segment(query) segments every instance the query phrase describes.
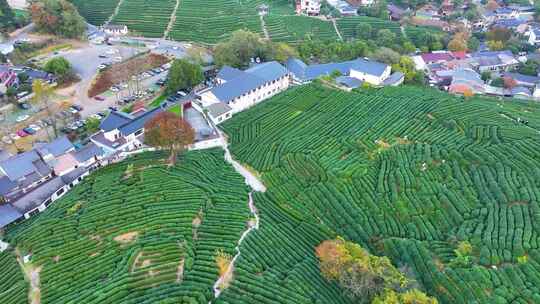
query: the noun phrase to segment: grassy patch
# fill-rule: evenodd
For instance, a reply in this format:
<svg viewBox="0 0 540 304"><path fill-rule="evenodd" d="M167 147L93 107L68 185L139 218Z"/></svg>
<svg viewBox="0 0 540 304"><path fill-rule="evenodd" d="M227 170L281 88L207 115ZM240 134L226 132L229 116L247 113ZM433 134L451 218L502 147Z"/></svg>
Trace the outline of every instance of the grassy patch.
<svg viewBox="0 0 540 304"><path fill-rule="evenodd" d="M167 96L164 94L162 94L150 103L150 107L152 108L157 107L162 103L164 102Z"/></svg>
<svg viewBox="0 0 540 304"><path fill-rule="evenodd" d="M180 105L176 105L172 107L169 110L169 112L171 112L178 115L178 116L182 116L182 107Z"/></svg>

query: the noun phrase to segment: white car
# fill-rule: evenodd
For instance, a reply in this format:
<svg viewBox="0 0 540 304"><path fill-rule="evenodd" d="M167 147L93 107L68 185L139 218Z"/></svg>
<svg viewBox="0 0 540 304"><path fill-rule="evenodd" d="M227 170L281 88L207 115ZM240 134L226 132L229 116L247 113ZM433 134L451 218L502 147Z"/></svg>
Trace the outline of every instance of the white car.
<svg viewBox="0 0 540 304"><path fill-rule="evenodd" d="M99 120L103 119L102 118L101 116L97 114L94 114L89 117Z"/></svg>
<svg viewBox="0 0 540 304"><path fill-rule="evenodd" d="M21 122L26 120L31 116L27 115L22 115L20 116L19 116L16 118L16 122Z"/></svg>
<svg viewBox="0 0 540 304"><path fill-rule="evenodd" d="M122 57L118 56L114 58L113 61L118 62L122 61Z"/></svg>
<svg viewBox="0 0 540 304"><path fill-rule="evenodd" d="M41 127L39 125L35 124L30 124L28 127L36 131L42 130L41 129Z"/></svg>
<svg viewBox="0 0 540 304"><path fill-rule="evenodd" d="M3 142L7 144L12 144L13 142L13 140L8 136L3 136L2 138L2 142Z"/></svg>
<svg viewBox="0 0 540 304"><path fill-rule="evenodd" d="M115 86L114 86L109 89L113 92L118 92L119 90L119 88Z"/></svg>
<svg viewBox="0 0 540 304"><path fill-rule="evenodd" d="M20 139L20 135L19 137L16 133L11 133L9 136L11 139L15 141L16 140Z"/></svg>

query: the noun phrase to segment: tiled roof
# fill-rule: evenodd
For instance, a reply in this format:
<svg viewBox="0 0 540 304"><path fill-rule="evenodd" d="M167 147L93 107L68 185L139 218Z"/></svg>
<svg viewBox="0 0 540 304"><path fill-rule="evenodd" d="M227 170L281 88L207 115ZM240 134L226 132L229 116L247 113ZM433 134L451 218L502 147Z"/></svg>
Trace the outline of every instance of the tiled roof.
<svg viewBox="0 0 540 304"><path fill-rule="evenodd" d="M4 176L0 178L0 195L4 195L10 192L17 187L17 183L11 180L6 176Z"/></svg>
<svg viewBox="0 0 540 304"><path fill-rule="evenodd" d="M31 150L17 155L7 160L0 162L0 165L10 179L15 181L25 176L37 171L37 169L33 162L40 159L39 155L35 150Z"/></svg>
<svg viewBox="0 0 540 304"><path fill-rule="evenodd" d="M357 78L345 76L340 76L335 79L337 83L341 84L348 87L349 88L356 88L362 85L363 82Z"/></svg>
<svg viewBox="0 0 540 304"><path fill-rule="evenodd" d="M229 66L224 66L218 73L216 77L224 80L227 81L231 80L243 74L243 71L240 70Z"/></svg>
<svg viewBox="0 0 540 304"><path fill-rule="evenodd" d="M93 143L89 143L81 149L80 150L71 152L71 153L78 162L85 162L90 159L94 157L98 157L103 155L104 151L100 147Z"/></svg>
<svg viewBox="0 0 540 304"><path fill-rule="evenodd" d="M229 79L226 83L215 87L210 90L220 101L228 103L232 100L255 89L268 82L279 79L279 78L284 76L288 73L287 69L277 62L273 61L272 62L262 63L244 71L233 79Z"/></svg>
<svg viewBox="0 0 540 304"><path fill-rule="evenodd" d="M139 130L144 128L145 123L150 120L157 114L163 112L163 108L161 107L157 107L153 109L144 113L144 114L138 116L131 121L119 128L120 132L125 136L134 133Z"/></svg>
<svg viewBox="0 0 540 304"><path fill-rule="evenodd" d="M12 206L8 204L2 204L4 205L0 205L0 228L2 228L17 220L18 219L24 215L17 210L17 209Z"/></svg>
<svg viewBox="0 0 540 304"><path fill-rule="evenodd" d="M100 123L100 129L106 132L108 132L119 128L133 119L130 115L122 112L116 111L111 111L109 115Z"/></svg>
<svg viewBox="0 0 540 304"><path fill-rule="evenodd" d="M216 118L232 110L233 109L226 104L227 103L217 102L219 103L215 103L207 107L209 113L212 117Z"/></svg>
<svg viewBox="0 0 540 304"><path fill-rule="evenodd" d="M333 63L310 65L306 65L302 66L297 58L293 60L289 59L287 66L290 72L294 74L296 77L305 81L309 81L325 75L329 75L333 72L337 70L343 75L349 75L351 69L362 72L366 74L373 75L378 77L382 75L388 66L382 63L359 58L359 59L337 63Z"/></svg>
<svg viewBox="0 0 540 304"><path fill-rule="evenodd" d="M68 152L69 151L74 149L73 145L66 136L62 136L48 143L35 143L34 147L42 156L46 155L50 153L55 157L57 157Z"/></svg>

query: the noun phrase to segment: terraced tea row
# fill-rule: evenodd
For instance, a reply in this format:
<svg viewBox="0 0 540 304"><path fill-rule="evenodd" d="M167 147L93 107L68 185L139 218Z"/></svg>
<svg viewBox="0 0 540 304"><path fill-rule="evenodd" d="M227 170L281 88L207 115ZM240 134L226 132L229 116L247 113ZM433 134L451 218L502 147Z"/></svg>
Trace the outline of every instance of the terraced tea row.
<svg viewBox="0 0 540 304"><path fill-rule="evenodd" d="M167 156L158 154L143 154L121 163L109 166L96 172L33 221L24 223L10 231L7 238L23 252L31 251L33 255L32 264L41 266L41 303L208 303L213 297L212 287L218 276L215 258L219 250L232 255L236 244L249 222L248 191L241 176L224 162L222 149L203 152L191 152L183 156L180 164L170 169L161 162Z"/></svg>
<svg viewBox="0 0 540 304"><path fill-rule="evenodd" d="M85 17L88 22L95 25L101 25L107 21L113 14L120 0L96 0L92 1L84 0L70 0L77 8L81 16Z"/></svg>
<svg viewBox="0 0 540 304"><path fill-rule="evenodd" d="M540 143L537 136L540 125L540 106L533 104L476 99L468 100L418 88L392 88L354 93L337 92L315 84L290 90L253 109L239 114L225 124L224 128L230 137L231 151L237 159L259 171L269 191L256 197L261 210L262 228L246 240L252 245L244 249L245 257L238 262L235 282L223 296L235 303L250 303L245 294L257 293L259 302L278 303L301 302L340 303L348 301L334 294L332 285L319 281L317 264L313 262L313 246L322 238L338 234L369 248L375 253L391 256L395 264L409 268L426 290L444 303L537 303L540 299L540 289L535 282L540 280L539 222L540 218ZM473 250L466 258L458 258L455 251L458 243L471 242ZM262 252L263 244L279 244L275 250ZM516 122L518 117L530 119L528 125Z"/></svg>
<svg viewBox="0 0 540 304"><path fill-rule="evenodd" d="M23 274L14 254L10 252L2 252L0 255L0 303L7 304L23 304L28 303L28 284L24 279Z"/></svg>
<svg viewBox="0 0 540 304"><path fill-rule="evenodd" d="M166 29L176 4L176 0L154 0L150 1L146 0L123 0L119 8L118 14L113 18L112 22L118 24L123 24L127 25L130 31L137 35L142 35L146 37L162 37Z"/></svg>

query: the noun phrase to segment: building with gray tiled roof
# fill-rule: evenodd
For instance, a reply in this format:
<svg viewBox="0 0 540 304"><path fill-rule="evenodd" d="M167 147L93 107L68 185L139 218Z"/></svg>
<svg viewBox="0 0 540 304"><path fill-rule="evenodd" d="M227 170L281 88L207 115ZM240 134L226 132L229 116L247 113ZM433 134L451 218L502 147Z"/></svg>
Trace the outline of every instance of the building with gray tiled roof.
<svg viewBox="0 0 540 304"><path fill-rule="evenodd" d="M217 79L218 85L198 93L199 102L201 109L206 109L214 123L219 123L229 118L235 113L240 112L288 88L290 83L290 72L278 62L272 61L264 63L257 64L248 69L243 71L229 67L223 67L217 75ZM224 103L231 109L226 113L221 113L228 107L213 105L219 103ZM215 113L219 113L219 117L214 117ZM209 108L213 109L210 112Z"/></svg>
<svg viewBox="0 0 540 304"><path fill-rule="evenodd" d="M296 58L289 58L286 64L287 69L290 71L296 81L300 83L306 83L322 76L326 76L330 75L335 71L339 71L342 75L352 77L369 83L373 85L381 85L385 79L390 76L391 69L389 65L375 61L369 60L365 58L360 58L353 60L343 62L308 65Z"/></svg>

